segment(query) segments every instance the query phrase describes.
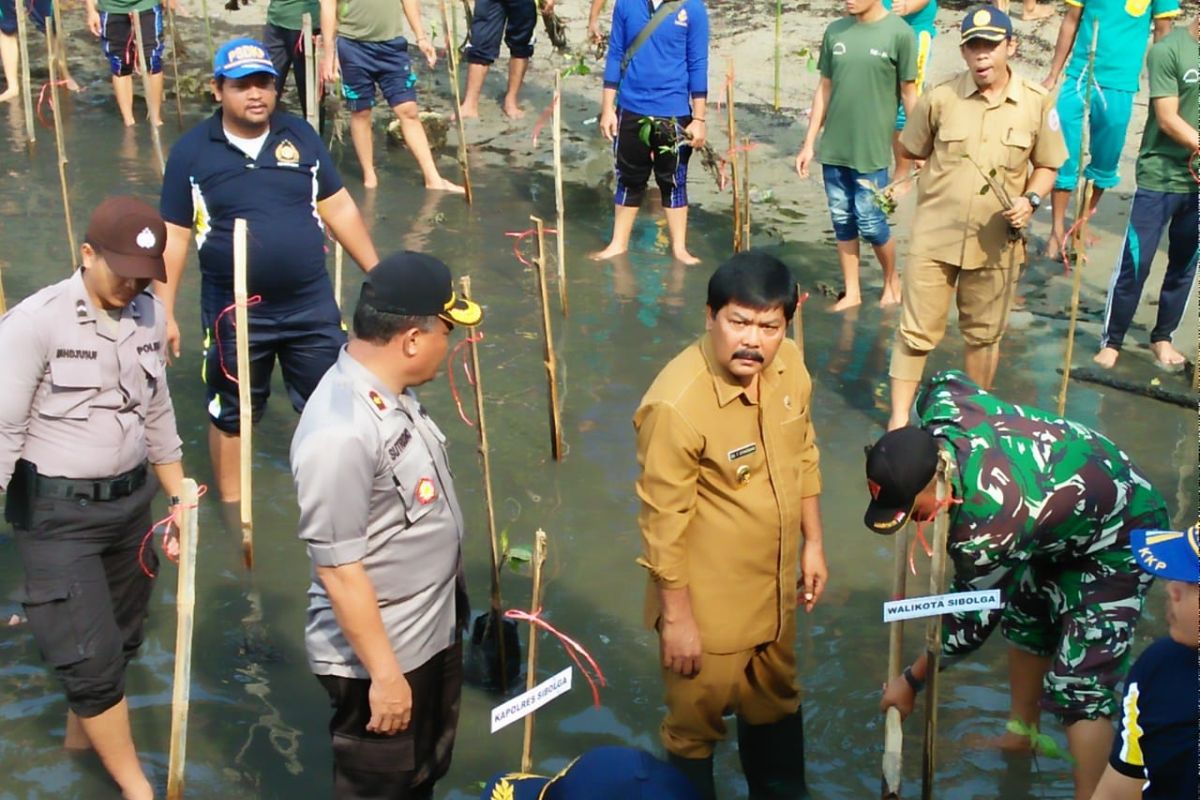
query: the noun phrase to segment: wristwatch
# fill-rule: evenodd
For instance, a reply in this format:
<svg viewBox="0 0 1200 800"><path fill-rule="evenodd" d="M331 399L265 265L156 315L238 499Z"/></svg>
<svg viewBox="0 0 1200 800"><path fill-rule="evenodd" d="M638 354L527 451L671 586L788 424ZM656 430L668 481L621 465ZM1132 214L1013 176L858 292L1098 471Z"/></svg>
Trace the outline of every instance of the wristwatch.
<svg viewBox="0 0 1200 800"><path fill-rule="evenodd" d="M1033 212L1036 212L1040 207L1042 200L1041 196L1034 192L1029 192L1024 195L1029 202Z"/></svg>

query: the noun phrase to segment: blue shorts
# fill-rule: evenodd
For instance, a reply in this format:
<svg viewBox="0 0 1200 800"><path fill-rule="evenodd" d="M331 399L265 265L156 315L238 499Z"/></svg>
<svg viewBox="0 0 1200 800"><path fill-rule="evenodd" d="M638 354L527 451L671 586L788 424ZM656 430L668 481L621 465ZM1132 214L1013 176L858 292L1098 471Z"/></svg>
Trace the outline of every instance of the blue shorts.
<svg viewBox="0 0 1200 800"><path fill-rule="evenodd" d="M350 111L359 111L371 108L375 105L375 85L379 86L389 107L416 101L417 74L412 70L406 37L400 37L384 42L364 42L338 37L336 43L341 72L343 96Z"/></svg>
<svg viewBox="0 0 1200 800"><path fill-rule="evenodd" d="M468 45L464 52L467 63L487 65L491 64L498 58L502 36L512 58L530 59L534 52L533 42L537 19L536 4L530 0L476 0Z"/></svg>
<svg viewBox="0 0 1200 800"><path fill-rule="evenodd" d="M248 309L250 333L249 348L252 418L256 424L261 418L270 392L273 367L278 358L285 387L295 411L300 412L326 371L335 363L346 338L338 308L331 295L314 305L274 313L263 305ZM211 423L224 433L237 434L240 423L237 383L225 374L237 376L236 329L232 310L222 316L221 312L232 304L233 298L221 290L203 289L201 311L204 339L202 373L206 386L206 406Z"/></svg>
<svg viewBox="0 0 1200 800"><path fill-rule="evenodd" d="M136 38L132 25L133 13L101 12L101 46L114 76L130 76L134 71L136 59ZM149 65L151 74L161 73L163 63L162 58L165 44L163 40L163 12L160 4L137 14L141 27L145 63Z"/></svg>
<svg viewBox="0 0 1200 800"><path fill-rule="evenodd" d="M45 33L47 20L51 20L51 30L53 30L53 7L52 0L23 0L30 20L39 32ZM18 26L16 15L16 0L0 0L0 32L11 36L17 34Z"/></svg>
<svg viewBox="0 0 1200 800"><path fill-rule="evenodd" d="M1111 189L1119 184L1119 162L1130 120L1135 92L1092 86L1088 147L1090 160L1083 174L1098 189ZM1068 76L1062 85L1056 104L1056 110L1068 152L1068 160L1059 168L1054 189L1070 191L1076 187L1080 162L1079 150L1083 124L1085 83L1081 78Z"/></svg>
<svg viewBox="0 0 1200 800"><path fill-rule="evenodd" d="M834 165L822 165L824 183L836 240L840 242L854 241L861 237L874 246L882 246L890 240L890 228L885 214L874 201L871 191L858 183L860 179L868 180L881 188L888 183L888 169L864 173L849 167Z"/></svg>

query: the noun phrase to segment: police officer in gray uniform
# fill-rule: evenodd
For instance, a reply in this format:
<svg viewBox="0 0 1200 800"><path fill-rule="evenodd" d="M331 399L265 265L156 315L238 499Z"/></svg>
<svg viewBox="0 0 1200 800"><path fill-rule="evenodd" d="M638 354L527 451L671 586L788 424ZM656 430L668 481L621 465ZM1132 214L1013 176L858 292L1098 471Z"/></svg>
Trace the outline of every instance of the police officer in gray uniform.
<svg viewBox="0 0 1200 800"><path fill-rule="evenodd" d="M306 640L309 664L331 698L335 796L344 800L406 800L432 797L434 784L449 768L458 715L462 678L461 631L469 611L462 575L463 521L447 459L444 437L411 390L433 379L445 358L454 325L475 326L482 320L480 306L455 296L448 267L432 256L406 251L386 257L366 276L353 320L353 337L308 400L292 443L291 461L300 507L299 533L313 562Z"/></svg>
<svg viewBox="0 0 1200 800"><path fill-rule="evenodd" d="M134 750L124 687L125 670L140 644L157 561L152 546L140 557L140 543L151 527L150 504L158 483L177 505L182 478L181 447L164 369L164 316L158 300L146 290L151 280L166 278L162 256L166 240L165 226L155 209L130 197L111 197L94 211L81 249L82 267L67 279L39 291L0 318L0 361L6 380L0 396L0 487L5 488L5 518L12 524L25 578L24 610L43 657L65 689L68 706L67 747L93 746L125 797L140 800L154 796Z"/></svg>

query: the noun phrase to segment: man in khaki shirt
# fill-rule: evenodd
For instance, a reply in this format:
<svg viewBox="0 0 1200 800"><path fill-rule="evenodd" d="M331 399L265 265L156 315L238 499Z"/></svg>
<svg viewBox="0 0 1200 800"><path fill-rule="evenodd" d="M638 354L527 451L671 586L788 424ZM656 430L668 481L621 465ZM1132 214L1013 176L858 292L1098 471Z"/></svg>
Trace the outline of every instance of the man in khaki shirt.
<svg viewBox="0 0 1200 800"><path fill-rule="evenodd" d="M1068 157L1051 95L1039 84L1014 75L1007 63L1016 50L1010 18L992 6L970 8L961 25L961 52L968 70L925 94L913 108L899 142L912 158L928 161L919 178L917 207L907 267L903 276L903 312L890 364L892 410L889 430L905 426L927 357L944 335L951 298L956 294L960 328L966 344L965 371L980 387L991 388L998 362L1000 340L1005 330L1015 285L1027 253L1020 233L1053 185L1057 169ZM1008 210L984 177L991 174L1012 201Z"/></svg>
<svg viewBox="0 0 1200 800"><path fill-rule="evenodd" d="M646 623L659 631L668 711L660 732L671 763L690 777L705 798L713 797L713 745L725 736L724 714L737 713L740 758L753 797L804 797L803 731L795 673L795 612L801 583L808 612L819 599L827 579L818 502L821 484L810 406L811 382L800 351L786 334L797 300L796 284L784 263L754 251L735 255L712 275L708 287L706 334L673 359L656 378L634 416L641 473L637 483L645 555L638 562L649 570Z"/></svg>

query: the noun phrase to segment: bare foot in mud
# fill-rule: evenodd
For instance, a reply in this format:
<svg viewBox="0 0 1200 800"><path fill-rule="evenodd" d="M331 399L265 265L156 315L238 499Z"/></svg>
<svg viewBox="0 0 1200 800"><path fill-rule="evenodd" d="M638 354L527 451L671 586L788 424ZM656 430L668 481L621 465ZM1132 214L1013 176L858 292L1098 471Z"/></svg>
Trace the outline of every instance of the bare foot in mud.
<svg viewBox="0 0 1200 800"><path fill-rule="evenodd" d="M968 735L964 740L964 744L971 749L982 750L999 750L1000 752L1016 754L1033 752L1031 737L1010 732L1006 732L999 736L986 736L979 734Z"/></svg>
<svg viewBox="0 0 1200 800"><path fill-rule="evenodd" d="M1063 232L1052 230L1046 240L1045 248L1042 253L1043 257L1052 261L1057 261L1061 260L1063 251Z"/></svg>
<svg viewBox="0 0 1200 800"><path fill-rule="evenodd" d="M861 295L850 295L844 292L839 295L838 300L829 308L833 312L841 312L861 305Z"/></svg>
<svg viewBox="0 0 1200 800"><path fill-rule="evenodd" d="M898 280L886 285L879 303L879 308L887 308L899 305L902 301L900 285Z"/></svg>
<svg viewBox="0 0 1200 800"><path fill-rule="evenodd" d="M1102 368L1106 369L1110 369L1114 367L1120 354L1118 350L1110 347L1103 347L1093 358L1093 362Z"/></svg>
<svg viewBox="0 0 1200 800"><path fill-rule="evenodd" d="M365 189L372 189L377 188L378 184L377 174L373 168L364 172L363 177L363 185Z"/></svg>
<svg viewBox="0 0 1200 800"><path fill-rule="evenodd" d="M1156 363L1160 368L1172 371L1176 371L1182 369L1186 363L1186 357L1175 348L1171 342L1167 341L1152 342L1150 346L1155 358Z"/></svg>
<svg viewBox="0 0 1200 800"><path fill-rule="evenodd" d="M432 191L440 191L455 194L465 194L465 188L446 179L440 177L435 181L425 183L425 189Z"/></svg>
<svg viewBox="0 0 1200 800"><path fill-rule="evenodd" d="M522 119L525 115L524 111L518 104L506 102L502 105L503 113L511 120L517 120Z"/></svg>
<svg viewBox="0 0 1200 800"><path fill-rule="evenodd" d="M451 114L451 120L457 122L459 117L464 120L469 119L478 119L479 115L478 106L473 104L468 106L464 104L460 108L460 113L457 115Z"/></svg>
<svg viewBox="0 0 1200 800"><path fill-rule="evenodd" d="M1046 19L1054 15L1054 11L1052 7L1048 5L1036 5L1034 10L1024 12L1021 18L1023 22L1032 22Z"/></svg>
<svg viewBox="0 0 1200 800"><path fill-rule="evenodd" d="M0 102L11 100L17 98L19 94L19 89L15 86L11 86L0 94Z"/></svg>
<svg viewBox="0 0 1200 800"><path fill-rule="evenodd" d="M82 86L75 80L71 76L66 78L66 87L70 93L79 93L83 91Z"/></svg>
<svg viewBox="0 0 1200 800"><path fill-rule="evenodd" d="M621 247L610 243L607 247L600 251L594 252L589 254L588 259L595 261L601 261L611 259L627 252L627 247Z"/></svg>
<svg viewBox="0 0 1200 800"><path fill-rule="evenodd" d="M689 266L701 263L701 259L692 255L686 250L672 252L673 258L683 264Z"/></svg>

